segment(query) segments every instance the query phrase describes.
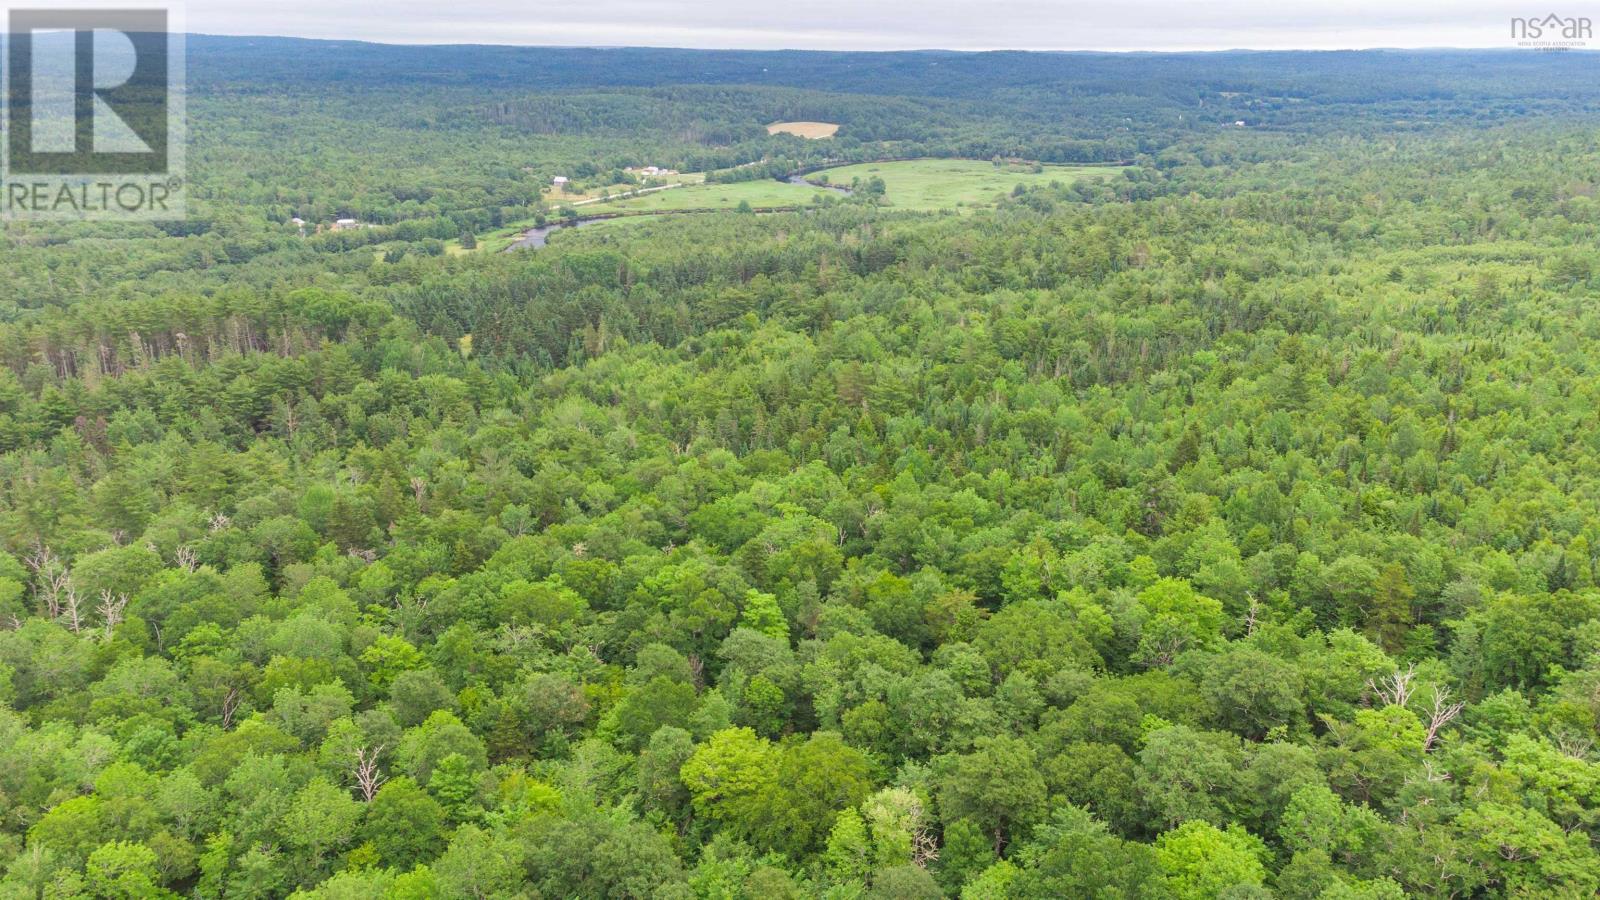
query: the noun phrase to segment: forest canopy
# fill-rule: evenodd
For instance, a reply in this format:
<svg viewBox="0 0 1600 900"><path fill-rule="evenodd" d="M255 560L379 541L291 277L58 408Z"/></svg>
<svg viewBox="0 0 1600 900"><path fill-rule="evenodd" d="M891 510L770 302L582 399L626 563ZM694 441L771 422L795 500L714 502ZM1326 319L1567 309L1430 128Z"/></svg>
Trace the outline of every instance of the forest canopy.
<svg viewBox="0 0 1600 900"><path fill-rule="evenodd" d="M191 221L161 225L7 225L0 318L0 897L1214 898L1589 897L1600 891L1600 517L1596 84L1584 54L839 54L337 47L294 41L195 38ZM708 171L781 159L797 168L910 156L1120 164L1112 177L1020 185L995 204L912 212L867 189L800 209L669 215L557 233L544 248L501 253L445 242L548 212L547 182L649 164ZM839 122L833 143L765 133L777 120ZM375 228L318 232L314 225L348 213Z"/></svg>

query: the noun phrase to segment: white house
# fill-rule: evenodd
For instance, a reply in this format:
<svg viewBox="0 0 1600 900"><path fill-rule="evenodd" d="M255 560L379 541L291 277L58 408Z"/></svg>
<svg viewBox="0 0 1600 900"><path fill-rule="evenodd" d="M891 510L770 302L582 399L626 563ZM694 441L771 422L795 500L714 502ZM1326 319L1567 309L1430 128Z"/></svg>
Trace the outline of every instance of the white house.
<svg viewBox="0 0 1600 900"><path fill-rule="evenodd" d="M569 177L557 175L552 180L553 185L558 186L569 184Z"/></svg>

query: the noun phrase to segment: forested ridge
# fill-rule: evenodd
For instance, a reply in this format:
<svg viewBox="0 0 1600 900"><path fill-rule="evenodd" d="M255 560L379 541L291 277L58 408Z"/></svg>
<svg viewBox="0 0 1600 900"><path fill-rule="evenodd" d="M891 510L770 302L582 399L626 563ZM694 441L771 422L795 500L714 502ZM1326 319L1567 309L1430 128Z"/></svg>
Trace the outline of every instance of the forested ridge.
<svg viewBox="0 0 1600 900"><path fill-rule="evenodd" d="M538 252L445 254L438 241L497 207L469 189L399 196L340 176L345 150L245 179L264 145L204 136L212 115L259 127L308 100L206 84L195 101L201 214L185 226L10 226L0 257L0 631L0 897L1228 898L1589 897L1600 891L1600 593L1597 147L1580 88L1502 125L1439 111L1423 126L1376 113L1338 128L1336 89L1269 128L1210 126L1148 140L1118 177L1019 189L996 207L919 214L853 195L793 213L681 215L563 234ZM368 156L531 185L531 174L444 149L453 128L493 146L547 114L533 167L650 137L583 133L569 101L448 113L443 133L404 121L417 105L374 110ZM369 191L396 214L373 233L297 236L283 216L340 207ZM718 98L722 116L826 99L808 89L680 87L667 76L638 90ZM909 89L890 102L1002 143L1028 131ZM1155 56L1150 78L1193 78L1194 61ZM449 95L468 86L399 84L394 97ZM858 144L864 159L897 149L888 132ZM752 153L799 146L799 139L752 137ZM747 138L732 131L703 145L713 155ZM1492 90L1527 98L1510 74Z"/></svg>

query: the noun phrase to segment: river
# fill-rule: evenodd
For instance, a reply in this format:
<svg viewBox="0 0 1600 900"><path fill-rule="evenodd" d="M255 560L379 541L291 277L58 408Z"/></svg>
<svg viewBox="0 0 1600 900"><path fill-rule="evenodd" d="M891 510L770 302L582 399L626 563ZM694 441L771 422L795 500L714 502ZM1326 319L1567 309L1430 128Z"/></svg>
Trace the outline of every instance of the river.
<svg viewBox="0 0 1600 900"><path fill-rule="evenodd" d="M515 250L540 248L546 246L550 234L557 230L572 227L580 227L610 218L615 216L608 216L597 218L579 219L569 222L553 221L541 226L530 229L522 233L520 237L505 248L504 252L509 252Z"/></svg>
<svg viewBox="0 0 1600 900"><path fill-rule="evenodd" d="M791 184L806 186L828 190L844 195L849 195L853 192L850 188L842 186L818 182L810 181L803 175L789 175L785 180Z"/></svg>

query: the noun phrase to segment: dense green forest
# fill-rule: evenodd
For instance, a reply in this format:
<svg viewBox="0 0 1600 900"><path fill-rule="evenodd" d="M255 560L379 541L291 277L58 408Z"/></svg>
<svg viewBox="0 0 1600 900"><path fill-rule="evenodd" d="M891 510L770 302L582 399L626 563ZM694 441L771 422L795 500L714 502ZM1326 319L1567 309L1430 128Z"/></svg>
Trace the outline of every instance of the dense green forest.
<svg viewBox="0 0 1600 900"><path fill-rule="evenodd" d="M1600 886L1600 315L1598 83L1586 54L845 54L405 48L195 37L191 51L191 220L157 225L7 225L0 252L0 850L0 898L1159 898L1593 897ZM446 253L442 242L533 215L549 177L655 163L697 170L897 155L1130 163L1114 177L1024 188L993 207L910 213L865 190L798 212L685 214L561 234L539 251ZM764 132L777 119L839 122L825 142ZM301 236L288 221L340 215L377 227Z"/></svg>

